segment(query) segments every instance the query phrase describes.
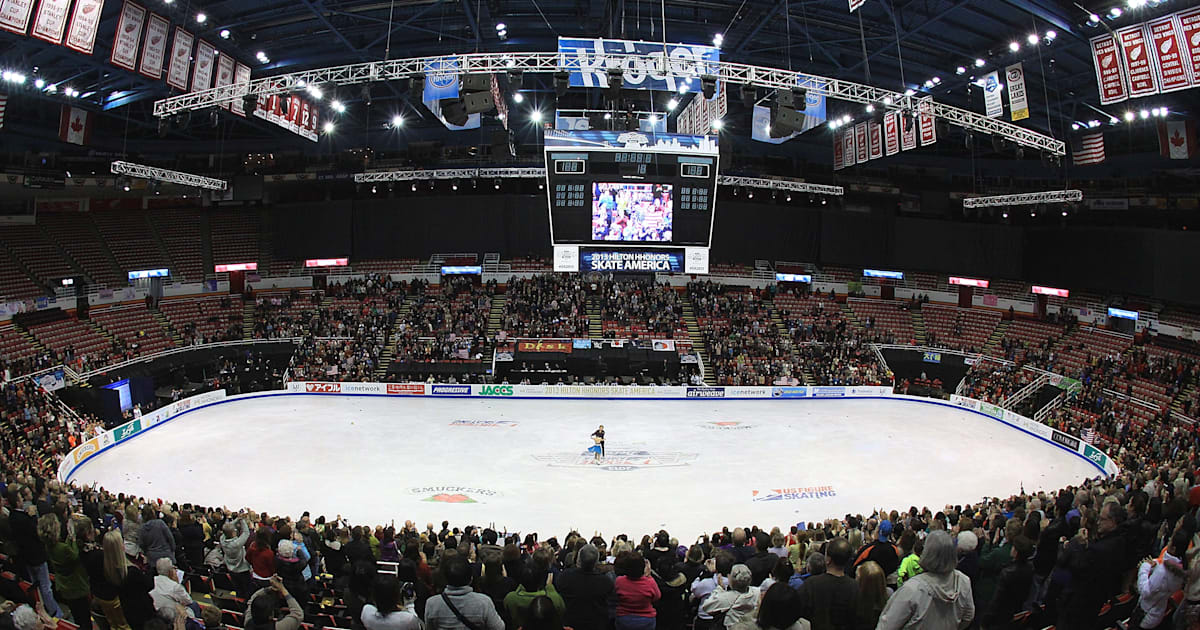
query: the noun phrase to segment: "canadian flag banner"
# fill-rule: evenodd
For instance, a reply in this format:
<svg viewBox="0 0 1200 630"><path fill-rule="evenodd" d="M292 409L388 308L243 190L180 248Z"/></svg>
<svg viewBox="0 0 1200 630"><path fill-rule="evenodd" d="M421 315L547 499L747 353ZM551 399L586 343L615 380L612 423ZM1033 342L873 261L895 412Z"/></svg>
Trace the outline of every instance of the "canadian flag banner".
<svg viewBox="0 0 1200 630"><path fill-rule="evenodd" d="M1189 159L1195 156L1197 145L1194 121L1177 121L1159 122L1158 129L1161 156L1173 159Z"/></svg>
<svg viewBox="0 0 1200 630"><path fill-rule="evenodd" d="M70 0L41 0L37 12L31 34L36 37L57 45L61 44L69 12Z"/></svg>
<svg viewBox="0 0 1200 630"><path fill-rule="evenodd" d="M838 130L833 133L833 170L841 170L845 167L844 160L844 149L842 137L846 131Z"/></svg>
<svg viewBox="0 0 1200 630"><path fill-rule="evenodd" d="M1138 97L1158 94L1158 85L1154 58L1147 49L1147 38L1145 24L1140 24L1116 30L1128 75L1130 97Z"/></svg>
<svg viewBox="0 0 1200 630"><path fill-rule="evenodd" d="M1175 16L1167 16L1147 23L1150 34L1150 44L1155 53L1156 59L1157 78L1162 93L1191 88L1192 82L1187 67L1184 62L1182 45L1179 25Z"/></svg>
<svg viewBox="0 0 1200 630"><path fill-rule="evenodd" d="M123 5L119 20L110 58L113 64L131 71L136 69L139 46L146 15L146 9L128 0Z"/></svg>
<svg viewBox="0 0 1200 630"><path fill-rule="evenodd" d="M70 24L68 28L65 46L69 48L87 54L92 54L104 3L104 0L77 0L74 7Z"/></svg>
<svg viewBox="0 0 1200 630"><path fill-rule="evenodd" d="M85 110L63 104L60 120L60 140L77 145L85 145L90 137L90 113Z"/></svg>
<svg viewBox="0 0 1200 630"><path fill-rule="evenodd" d="M216 82L214 87L224 87L232 84L234 80L234 60L227 54L221 53L218 57ZM228 110L231 108L232 102L228 101L220 106Z"/></svg>
<svg viewBox="0 0 1200 630"><path fill-rule="evenodd" d="M194 36L180 27L176 27L170 59L168 63L167 82L171 87L186 91L188 87L188 73L190 65Z"/></svg>
<svg viewBox="0 0 1200 630"><path fill-rule="evenodd" d="M885 144L885 149L886 155L890 156L900 152L900 140L899 135L900 115L900 111L891 111L886 114L884 120Z"/></svg>
<svg viewBox="0 0 1200 630"><path fill-rule="evenodd" d="M166 41L169 35L169 21L165 18L156 14L151 14L146 30L146 35L141 58L139 72L145 76L156 80L161 78L166 50Z"/></svg>
<svg viewBox="0 0 1200 630"><path fill-rule="evenodd" d="M34 4L33 0L0 0L0 28L24 35L28 27L29 19Z"/></svg>

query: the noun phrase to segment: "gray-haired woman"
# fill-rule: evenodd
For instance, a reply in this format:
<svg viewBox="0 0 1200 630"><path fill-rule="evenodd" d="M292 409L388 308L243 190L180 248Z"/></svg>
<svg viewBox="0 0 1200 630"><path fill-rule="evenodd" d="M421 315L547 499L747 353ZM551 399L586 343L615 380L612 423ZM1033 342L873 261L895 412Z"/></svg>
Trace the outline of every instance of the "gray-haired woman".
<svg viewBox="0 0 1200 630"><path fill-rule="evenodd" d="M975 611L970 581L963 573L955 569L956 561L955 545L948 533L938 530L927 535L920 561L923 573L904 582L903 586L890 597L880 616L877 630L891 630L923 628L967 628L975 617Z"/></svg>

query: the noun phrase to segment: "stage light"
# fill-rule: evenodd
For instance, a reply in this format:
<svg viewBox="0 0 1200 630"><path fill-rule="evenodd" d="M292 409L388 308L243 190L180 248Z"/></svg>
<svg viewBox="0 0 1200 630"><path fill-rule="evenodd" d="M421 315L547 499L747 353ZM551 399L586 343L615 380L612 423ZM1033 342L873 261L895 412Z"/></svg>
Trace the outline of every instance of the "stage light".
<svg viewBox="0 0 1200 630"><path fill-rule="evenodd" d="M654 115L650 116L649 121L652 125L656 125L659 121L659 117L657 115Z"/></svg>
<svg viewBox="0 0 1200 630"><path fill-rule="evenodd" d="M1056 31L1052 30L1048 30L1045 35L1045 39L1051 41L1055 40L1057 35Z"/></svg>
<svg viewBox="0 0 1200 630"><path fill-rule="evenodd" d="M43 79L40 78L35 80L35 87L39 89L41 89L45 87L45 83Z"/></svg>
<svg viewBox="0 0 1200 630"><path fill-rule="evenodd" d="M716 131L720 131L723 127L723 120L719 118L713 120L711 124L712 128Z"/></svg>
<svg viewBox="0 0 1200 630"><path fill-rule="evenodd" d="M324 124L323 129L325 134L332 134L335 128L334 122L328 121Z"/></svg>
<svg viewBox="0 0 1200 630"><path fill-rule="evenodd" d="M377 194L377 186L373 185L371 189L372 194Z"/></svg>
<svg viewBox="0 0 1200 630"><path fill-rule="evenodd" d="M1140 111L1140 117L1143 119L1147 119L1150 115L1149 111L1144 109Z"/></svg>
<svg viewBox="0 0 1200 630"><path fill-rule="evenodd" d="M498 178L494 180L494 189L496 190L500 190L501 186L501 180Z"/></svg>
<svg viewBox="0 0 1200 630"><path fill-rule="evenodd" d="M910 88L905 90L904 95L907 96L911 97L915 94L915 90L914 90Z"/></svg>
<svg viewBox="0 0 1200 630"><path fill-rule="evenodd" d="M519 92L517 92L513 94L513 101L518 104L523 102L524 100L524 95Z"/></svg>
<svg viewBox="0 0 1200 630"><path fill-rule="evenodd" d="M1124 113L1124 118L1126 122L1132 122L1135 118L1135 113L1132 111L1128 111Z"/></svg>
<svg viewBox="0 0 1200 630"><path fill-rule="evenodd" d="M1006 211L1002 213L1002 218L1007 219L1009 218L1009 213Z"/></svg>
<svg viewBox="0 0 1200 630"><path fill-rule="evenodd" d="M206 14L205 14L201 12L197 14L195 18L196 22L202 24L206 22L207 18Z"/></svg>
<svg viewBox="0 0 1200 630"><path fill-rule="evenodd" d="M416 192L417 190L417 184L415 183L414 182L411 186L411 190L412 192Z"/></svg>
<svg viewBox="0 0 1200 630"><path fill-rule="evenodd" d="M936 76L932 78L932 82L936 85L936 84L940 84L941 80L940 77Z"/></svg>
<svg viewBox="0 0 1200 630"><path fill-rule="evenodd" d="M604 115L604 120L611 120L612 116L611 112L606 112Z"/></svg>
<svg viewBox="0 0 1200 630"><path fill-rule="evenodd" d="M226 39L226 40L230 38L230 31L227 29L222 29L219 34L219 35L222 39Z"/></svg>
<svg viewBox="0 0 1200 630"><path fill-rule="evenodd" d="M930 80L926 80L923 85L927 89L931 89L934 87L934 83Z"/></svg>
<svg viewBox="0 0 1200 630"><path fill-rule="evenodd" d="M1089 22L1094 25L1099 23L1101 19L1099 15L1093 13L1089 15Z"/></svg>
<svg viewBox="0 0 1200 630"><path fill-rule="evenodd" d="M984 59L978 57L975 61L975 67L983 67L986 63Z"/></svg>
<svg viewBox="0 0 1200 630"><path fill-rule="evenodd" d="M1124 12L1118 7L1112 7L1109 12L1110 19L1115 19L1120 17Z"/></svg>
<svg viewBox="0 0 1200 630"><path fill-rule="evenodd" d="M963 66L958 66L956 69L956 74L959 75L965 74L966 70L967 69Z"/></svg>
<svg viewBox="0 0 1200 630"><path fill-rule="evenodd" d="M1032 33L1027 36L1027 42L1031 45L1035 45L1039 42L1039 37L1036 33Z"/></svg>
<svg viewBox="0 0 1200 630"><path fill-rule="evenodd" d="M848 115L844 115L842 119L842 124L849 124L852 120L852 118Z"/></svg>
<svg viewBox="0 0 1200 630"><path fill-rule="evenodd" d="M714 35L712 42L714 47L720 48L723 43L723 33L718 33Z"/></svg>
<svg viewBox="0 0 1200 630"><path fill-rule="evenodd" d="M869 104L865 107L865 111L868 113L872 113L876 110L873 104Z"/></svg>
<svg viewBox="0 0 1200 630"><path fill-rule="evenodd" d="M347 110L344 104L338 100L334 100L331 104L332 109L338 113L343 113Z"/></svg>
<svg viewBox="0 0 1200 630"><path fill-rule="evenodd" d="M542 121L543 115L540 110L533 110L530 115L530 120L535 123L539 123Z"/></svg>
<svg viewBox="0 0 1200 630"><path fill-rule="evenodd" d="M886 106L891 106L893 103L893 99L889 96L885 96L882 102Z"/></svg>
<svg viewBox="0 0 1200 630"><path fill-rule="evenodd" d="M1011 41L1008 47L1011 52L1016 52L1020 50L1020 44L1015 41Z"/></svg>
<svg viewBox="0 0 1200 630"><path fill-rule="evenodd" d="M391 120L391 126L394 128L398 128L402 127L404 123L404 119L401 115L397 114L398 115L393 116Z"/></svg>
<svg viewBox="0 0 1200 630"><path fill-rule="evenodd" d="M1169 109L1166 107L1162 107L1161 109L1161 113L1162 117L1167 117L1169 113Z"/></svg>
<svg viewBox="0 0 1200 630"><path fill-rule="evenodd" d="M1077 131L1081 128L1080 127L1078 123L1072 123L1071 127L1073 131Z"/></svg>

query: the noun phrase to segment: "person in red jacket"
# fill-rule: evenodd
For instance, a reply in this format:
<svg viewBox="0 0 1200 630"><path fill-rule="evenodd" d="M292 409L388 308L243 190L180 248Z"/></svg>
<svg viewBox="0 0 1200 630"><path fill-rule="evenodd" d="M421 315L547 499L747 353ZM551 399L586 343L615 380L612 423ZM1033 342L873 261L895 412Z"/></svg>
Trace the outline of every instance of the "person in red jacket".
<svg viewBox="0 0 1200 630"><path fill-rule="evenodd" d="M272 531L263 525L256 530L254 540L249 547L246 554L246 559L250 563L252 570L251 576L256 590L269 587L271 577L275 575L275 555L272 543Z"/></svg>
<svg viewBox="0 0 1200 630"><path fill-rule="evenodd" d="M617 576L614 587L617 597L616 630L654 630L656 623L656 611L653 604L661 598L661 593L655 581L651 576L650 563L637 551L622 554L616 561Z"/></svg>

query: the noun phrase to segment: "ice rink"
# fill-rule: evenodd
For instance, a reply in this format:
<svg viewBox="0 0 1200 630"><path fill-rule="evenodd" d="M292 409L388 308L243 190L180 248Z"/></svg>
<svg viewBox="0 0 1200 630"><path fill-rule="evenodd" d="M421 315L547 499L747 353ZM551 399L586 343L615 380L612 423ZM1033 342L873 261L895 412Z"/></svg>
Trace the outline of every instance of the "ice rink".
<svg viewBox="0 0 1200 630"><path fill-rule="evenodd" d="M703 530L740 525L780 526L884 508L902 511L913 505L939 510L945 505L1039 489L1054 489L1100 473L1080 457L999 422L953 407L900 400L556 400L290 395L237 400L188 413L94 457L75 472L73 480L152 498L206 505L248 506L274 514L344 516L356 523L418 522L491 525L507 531L562 536L569 531L640 534L666 528L686 544ZM602 422L607 429L607 458L600 466L592 463L590 434Z"/></svg>

